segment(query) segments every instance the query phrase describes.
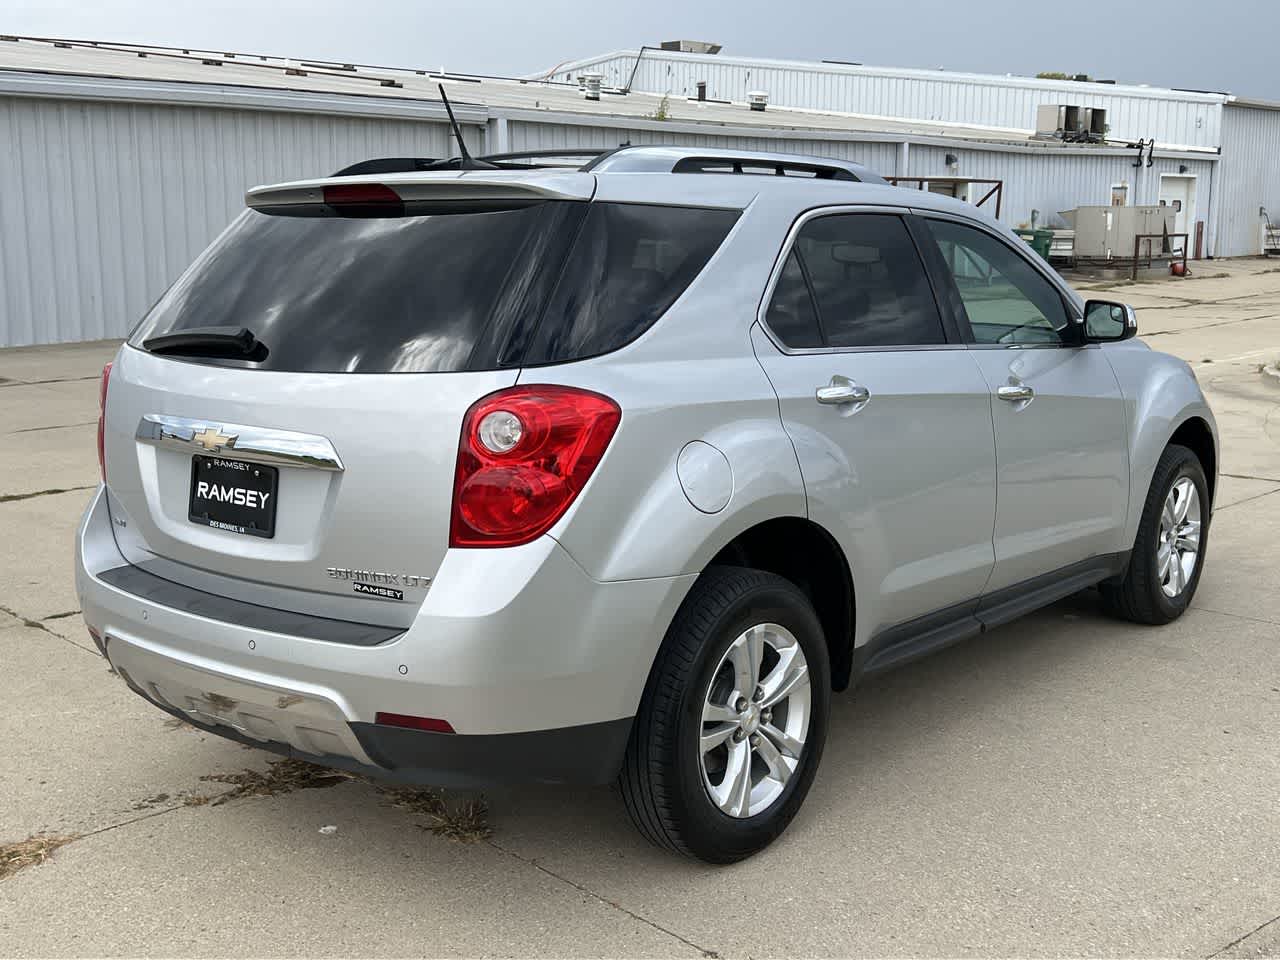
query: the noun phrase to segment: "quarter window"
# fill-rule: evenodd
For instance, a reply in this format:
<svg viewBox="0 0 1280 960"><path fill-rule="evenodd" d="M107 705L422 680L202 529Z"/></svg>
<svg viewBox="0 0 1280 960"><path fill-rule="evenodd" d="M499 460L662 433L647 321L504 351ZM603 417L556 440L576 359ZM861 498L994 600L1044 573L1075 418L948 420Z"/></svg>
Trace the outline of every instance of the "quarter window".
<svg viewBox="0 0 1280 960"><path fill-rule="evenodd" d="M796 253L792 251L785 264L778 281L766 317L769 327L786 346L795 349L820 347L824 345L810 290Z"/></svg>
<svg viewBox="0 0 1280 960"><path fill-rule="evenodd" d="M983 231L949 221L929 220L928 224L954 279L976 342L990 344L1061 344L1069 321L1062 298L1054 287L1022 257L1003 243Z"/></svg>
<svg viewBox="0 0 1280 960"><path fill-rule="evenodd" d="M790 347L806 346L804 339L814 337L807 312L814 311L821 346L850 348L944 344L946 340L941 320L924 268L904 221L898 216L883 214L839 214L816 218L802 227L782 272L767 314L771 329ZM800 292L806 281L811 302L807 305Z"/></svg>

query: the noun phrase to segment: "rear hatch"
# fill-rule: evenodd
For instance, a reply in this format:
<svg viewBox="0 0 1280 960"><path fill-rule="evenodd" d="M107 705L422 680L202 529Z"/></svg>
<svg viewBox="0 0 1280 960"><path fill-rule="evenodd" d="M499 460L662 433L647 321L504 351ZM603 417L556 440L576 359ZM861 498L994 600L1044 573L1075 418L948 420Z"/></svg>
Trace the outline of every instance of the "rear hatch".
<svg viewBox="0 0 1280 960"><path fill-rule="evenodd" d="M286 610L389 626L410 624L449 546L454 482L464 415L481 397L515 384L522 369L607 354L643 334L700 273L738 219L741 210L592 201L596 177L585 173L474 172L334 179L251 190L248 209L193 264L144 318L111 370L105 416L105 477L117 542L128 561L188 586Z"/></svg>
<svg viewBox="0 0 1280 960"><path fill-rule="evenodd" d="M323 182L252 191L250 205L149 311L110 372L104 458L116 539L128 561L190 586L299 612L397 626L409 624L448 546L452 487L462 418L476 399L516 382L521 350L555 283L595 184L590 174L489 175L449 173L411 184L380 177L380 186L348 180L325 198Z"/></svg>

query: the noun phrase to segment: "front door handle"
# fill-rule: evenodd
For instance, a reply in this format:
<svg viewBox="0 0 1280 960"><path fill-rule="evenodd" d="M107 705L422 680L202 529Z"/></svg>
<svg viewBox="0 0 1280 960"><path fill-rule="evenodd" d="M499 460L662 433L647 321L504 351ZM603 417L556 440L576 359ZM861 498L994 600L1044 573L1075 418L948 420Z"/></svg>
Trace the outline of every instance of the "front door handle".
<svg viewBox="0 0 1280 960"><path fill-rule="evenodd" d="M1028 402L1034 398L1034 390L1028 384L1018 383L999 386L996 391L997 398L1016 403Z"/></svg>
<svg viewBox="0 0 1280 960"><path fill-rule="evenodd" d="M870 399L870 394L867 388L854 383L847 378L838 375L832 377L829 384L818 387L815 392L815 396L818 403L828 405L864 404Z"/></svg>

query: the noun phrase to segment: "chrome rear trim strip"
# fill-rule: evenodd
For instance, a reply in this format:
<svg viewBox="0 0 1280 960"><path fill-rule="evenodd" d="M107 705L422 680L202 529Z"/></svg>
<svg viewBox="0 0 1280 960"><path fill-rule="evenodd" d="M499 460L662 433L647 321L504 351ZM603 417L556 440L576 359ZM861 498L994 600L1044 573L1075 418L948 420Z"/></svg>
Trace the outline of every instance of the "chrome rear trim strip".
<svg viewBox="0 0 1280 960"><path fill-rule="evenodd" d="M191 454L216 455L259 463L343 472L344 467L331 442L322 436L252 426L147 413L140 421L136 433L138 441Z"/></svg>

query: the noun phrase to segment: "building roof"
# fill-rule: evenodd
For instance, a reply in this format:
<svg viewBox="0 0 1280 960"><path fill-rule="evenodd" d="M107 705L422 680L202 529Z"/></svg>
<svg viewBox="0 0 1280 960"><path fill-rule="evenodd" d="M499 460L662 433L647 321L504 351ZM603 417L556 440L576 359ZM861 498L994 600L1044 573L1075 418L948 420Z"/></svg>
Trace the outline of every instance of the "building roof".
<svg viewBox="0 0 1280 960"><path fill-rule="evenodd" d="M1147 85L1091 81L1061 80L1005 74L987 74L949 70L877 66L828 60L808 61L726 55L722 53L710 55L646 46L644 55L676 60L799 71L893 79L908 79L990 84L1014 87L1034 86L1038 89L1056 89L1069 94L1078 94L1090 85L1110 94L1203 103L1224 103L1232 95L1222 92L1188 90ZM550 70L530 76L541 77L575 71L607 59L635 57L642 51L632 48L563 62Z"/></svg>
<svg viewBox="0 0 1280 960"><path fill-rule="evenodd" d="M493 117L622 127L744 133L765 136L924 142L974 141L989 148L1045 151L1122 149L1036 140L1017 130L935 121L918 121L770 106L762 113L739 103L701 102L646 93L604 92L599 102L586 100L576 84L524 78L502 78L236 52L47 38L0 37L0 92L70 98L81 97L286 109L444 118L437 86L443 84L462 123L482 123Z"/></svg>

